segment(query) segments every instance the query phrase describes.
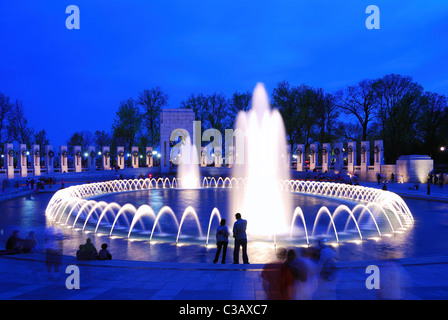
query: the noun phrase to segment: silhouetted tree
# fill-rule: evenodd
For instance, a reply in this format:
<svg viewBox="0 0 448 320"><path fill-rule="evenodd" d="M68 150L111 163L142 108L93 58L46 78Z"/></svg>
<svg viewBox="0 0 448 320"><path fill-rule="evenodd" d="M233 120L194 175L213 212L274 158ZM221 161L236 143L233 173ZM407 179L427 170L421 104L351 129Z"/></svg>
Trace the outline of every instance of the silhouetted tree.
<svg viewBox="0 0 448 320"><path fill-rule="evenodd" d="M142 122L142 116L136 103L132 98L128 98L130 99L120 102L119 108L114 119L112 127L112 137L114 146L124 146L125 152L130 152L131 148L134 144L136 135L139 130L140 130Z"/></svg>
<svg viewBox="0 0 448 320"><path fill-rule="evenodd" d="M33 128L29 127L27 118L25 114L22 102L18 100L16 100L11 106L10 112L8 114L8 120L7 129L9 133L8 138L12 140L15 140L20 143L28 145L27 146L29 149L31 145L31 141L33 134Z"/></svg>
<svg viewBox="0 0 448 320"><path fill-rule="evenodd" d="M377 114L378 104L379 106L378 91L375 87L377 83L375 80L362 80L357 84L346 88L337 92L335 96L337 105L345 114L353 116L360 125L362 132L361 141L366 141L372 132L371 128Z"/></svg>
<svg viewBox="0 0 448 320"><path fill-rule="evenodd" d="M47 138L46 131L44 130L40 130L42 131L35 132L33 136L34 145L35 144L40 146L40 148L41 148L46 145L49 145L50 143L49 139Z"/></svg>
<svg viewBox="0 0 448 320"><path fill-rule="evenodd" d="M96 130L93 136L93 141L96 147L100 149L105 146L110 146L111 141L111 137L109 133L106 133L103 129L102 131ZM114 150L110 150L112 151L110 152L114 154Z"/></svg>
<svg viewBox="0 0 448 320"><path fill-rule="evenodd" d="M142 108L142 125L146 128L149 138L147 143L154 147L158 146L160 138L160 114L161 110L167 103L168 99L168 95L162 91L160 87L156 87L151 89L140 92L138 98L138 103Z"/></svg>
<svg viewBox="0 0 448 320"><path fill-rule="evenodd" d="M2 144L8 141L8 137L7 124L8 116L12 107L9 97L0 92L0 144Z"/></svg>
<svg viewBox="0 0 448 320"><path fill-rule="evenodd" d="M297 144L303 143L308 146L312 135L312 131L315 126L315 113L313 113L313 107L316 101L315 92L310 86L302 85L296 87L292 86L287 82L284 81L279 83L272 93L272 107L278 109L282 116L288 141L291 147L291 155L295 152Z"/></svg>
<svg viewBox="0 0 448 320"><path fill-rule="evenodd" d="M377 110L377 119L381 132L381 136L384 141L385 156L386 162L395 163L399 156L405 154L409 154L415 152L416 141L416 128L419 105L423 89L421 85L413 81L412 77L393 74L389 74L377 80L375 86L379 100L379 106Z"/></svg>
<svg viewBox="0 0 448 320"><path fill-rule="evenodd" d="M228 116L228 123L227 127L230 129L234 127L236 119L237 116L239 112L243 111L247 111L249 110L251 105L252 93L248 91L246 92L241 93L237 92L234 92L231 98L229 99L228 104L229 111Z"/></svg>
<svg viewBox="0 0 448 320"><path fill-rule="evenodd" d="M416 130L417 132L417 137L423 142L422 145L426 154L431 156L437 153L441 145L443 145L443 127L448 127L448 119L446 118L447 108L447 98L443 95L427 91L421 96L419 104Z"/></svg>

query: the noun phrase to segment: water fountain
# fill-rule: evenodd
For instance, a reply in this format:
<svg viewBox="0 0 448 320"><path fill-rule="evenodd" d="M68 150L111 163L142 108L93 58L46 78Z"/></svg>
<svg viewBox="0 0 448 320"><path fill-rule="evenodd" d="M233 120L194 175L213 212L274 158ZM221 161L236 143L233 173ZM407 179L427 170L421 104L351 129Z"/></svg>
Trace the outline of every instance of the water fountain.
<svg viewBox="0 0 448 320"><path fill-rule="evenodd" d="M260 236L271 236L286 233L292 210L292 206L284 192L280 189L279 184L281 180L285 181L289 179L289 163L284 125L283 120L277 109L271 109L266 91L262 84L258 84L253 92L251 108L247 113L243 111L238 114L236 122L236 130L241 130L244 134L244 148L235 147L244 152L242 164L233 167L232 176L247 179L247 186L243 190L239 190L232 193L231 206L233 212L240 212L248 221L248 234Z"/></svg>
<svg viewBox="0 0 448 320"><path fill-rule="evenodd" d="M198 188L200 184L199 177L199 166L197 150L195 146L191 141L190 137L187 136L184 143L180 146L180 150L178 155L179 159L178 166L178 176L179 184L181 188Z"/></svg>
<svg viewBox="0 0 448 320"><path fill-rule="evenodd" d="M116 180L73 186L60 190L53 196L46 209L46 216L51 222L84 232L91 232L131 240L137 237L153 243L161 241L178 244L188 242L207 246L213 233L212 224L218 224L220 219L224 217L231 223L235 213L239 211L248 222L249 240L287 243L289 245L309 245L311 241L322 236L332 238L335 244L347 241L363 241L392 236L413 226L413 216L403 200L394 193L373 188L326 182L290 180L289 175L289 162L283 121L278 111L270 109L269 100L263 85L259 84L254 91L250 111L237 114L236 129L244 133L244 148L237 148L243 161L238 161L232 169L232 176L224 178L205 177L200 182L197 152L189 137L185 137L179 151L178 177L174 178ZM220 211L217 203L211 203L213 209L201 210L196 206L188 205L176 211L165 204L157 210L149 203L136 207L133 203L119 204L113 201L104 201L102 197L143 191L151 193L157 190L167 190L175 192L199 191L198 204L202 201L210 202L201 194L209 190L216 191L218 202L227 197L229 202L226 212ZM336 203L343 202L332 210L322 205L312 208L292 204L291 194L330 200ZM186 227L187 220L192 220L192 224ZM229 191L229 196L218 192ZM202 229L208 221L208 229Z"/></svg>
<svg viewBox="0 0 448 320"><path fill-rule="evenodd" d="M89 225L95 234L99 233L100 226L112 237L118 221L122 218L124 225L121 237L130 240L135 226L146 216L151 222L146 227L147 235L146 240L151 242L157 230L162 233L160 221L163 216L170 216L168 224L175 229L163 241L179 243L183 225L188 216L196 223L195 230L187 230L191 236L189 241L208 245L213 219L217 224L224 214L215 207L211 212L196 213L196 209L190 206L184 209L182 215L176 214L169 206L163 206L156 214L151 206L144 204L137 208L129 203L122 205L112 202L97 201L97 197L144 190L179 190L176 179L144 179L118 180L73 186L56 192L47 207L46 214L51 221L67 227L86 232ZM285 241L295 245L309 245L311 240L321 236L334 237L334 243L349 241L363 241L369 238L376 239L400 233L413 226L413 216L402 199L394 193L372 188L325 182L311 181L281 180L279 184L282 193L302 194L308 196L315 196L356 203L351 210L346 204L339 204L332 212L324 205L315 212L304 212L298 205L293 211L292 217L287 226L290 232L286 235L276 234L277 240ZM207 178L199 185L199 190L229 190L233 192L247 192L249 184L247 179L228 178L224 179ZM323 224L323 232L316 232L326 216L329 221L328 225ZM202 229L204 222L208 222L207 234L205 238ZM271 238L265 237L265 241L275 241ZM301 230L297 236L297 226ZM340 223L335 222L342 219Z"/></svg>

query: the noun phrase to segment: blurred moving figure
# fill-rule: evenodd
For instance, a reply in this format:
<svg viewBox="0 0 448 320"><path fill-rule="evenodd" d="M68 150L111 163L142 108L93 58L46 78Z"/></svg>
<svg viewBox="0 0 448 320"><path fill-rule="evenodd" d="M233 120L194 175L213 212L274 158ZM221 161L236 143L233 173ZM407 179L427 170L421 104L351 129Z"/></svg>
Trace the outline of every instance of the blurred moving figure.
<svg viewBox="0 0 448 320"><path fill-rule="evenodd" d="M317 289L319 282L319 267L317 263L312 258L313 252L308 248L302 248L300 251L300 255L298 259L301 262L297 265L302 268L303 275L301 280L298 279L296 282L295 295L295 299L300 300L311 300L314 294Z"/></svg>
<svg viewBox="0 0 448 320"><path fill-rule="evenodd" d="M286 258L287 250L284 248L279 248L276 252L277 259L274 261L266 264L261 274L261 277L263 281L263 286L266 296L267 300L282 300L286 298L284 294L281 289L281 270Z"/></svg>
<svg viewBox="0 0 448 320"><path fill-rule="evenodd" d="M378 265L380 274L380 288L376 290L377 294L377 298L380 300L397 300L406 299L404 287L408 281L406 273L402 267L397 260L392 259L388 259Z"/></svg>

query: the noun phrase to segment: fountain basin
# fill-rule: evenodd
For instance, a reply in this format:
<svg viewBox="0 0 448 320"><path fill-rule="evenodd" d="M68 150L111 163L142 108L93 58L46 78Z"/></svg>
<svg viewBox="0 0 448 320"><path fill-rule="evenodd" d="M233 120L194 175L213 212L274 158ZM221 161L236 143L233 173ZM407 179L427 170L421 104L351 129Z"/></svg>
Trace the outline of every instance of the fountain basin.
<svg viewBox="0 0 448 320"><path fill-rule="evenodd" d="M180 188L179 179L144 179L118 180L74 186L58 191L53 197L46 208L46 216L51 222L79 231L122 238L132 241L166 242L180 245L185 243L207 245L214 242L215 230L221 218L226 218L230 231L233 224L234 214L231 210L230 200L233 192L239 192L247 186L247 179L227 178L204 178L198 182L199 188L192 189ZM284 246L309 245L315 240L322 237L330 238L333 243L337 244L348 241L362 241L366 239L389 237L411 228L413 224L413 216L403 200L397 194L372 188L325 182L284 180L278 184L279 190L286 195L295 208L292 212L272 212L272 219L276 219L276 214L285 214L289 223L288 232L271 234L249 233L249 241L260 241Z"/></svg>

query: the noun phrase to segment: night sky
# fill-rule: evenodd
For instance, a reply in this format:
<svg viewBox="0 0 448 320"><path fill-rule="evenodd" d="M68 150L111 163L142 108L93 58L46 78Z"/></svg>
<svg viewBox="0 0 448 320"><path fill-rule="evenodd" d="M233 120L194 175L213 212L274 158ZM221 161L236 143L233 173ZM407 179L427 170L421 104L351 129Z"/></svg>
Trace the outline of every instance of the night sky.
<svg viewBox="0 0 448 320"><path fill-rule="evenodd" d="M73 132L84 130L110 130L119 102L130 97L136 98L139 91L158 86L169 95L168 105L174 109L191 94L221 92L230 97L233 92L252 91L258 82L263 82L270 93L277 83L285 80L293 85L306 84L332 92L367 78L377 78L389 73L396 73L410 76L428 90L448 95L448 0L417 1L413 0L344 0L340 1L308 0L247 1L243 0L172 0L110 1L88 0L59 1L49 0L13 1L0 0L0 91L14 99L22 100L30 125L37 130L45 129L52 145L64 144ZM368 30L365 25L367 6L374 4L380 8L380 30ZM80 10L80 30L67 30L65 23L68 15L65 11L68 5L77 5Z"/></svg>

